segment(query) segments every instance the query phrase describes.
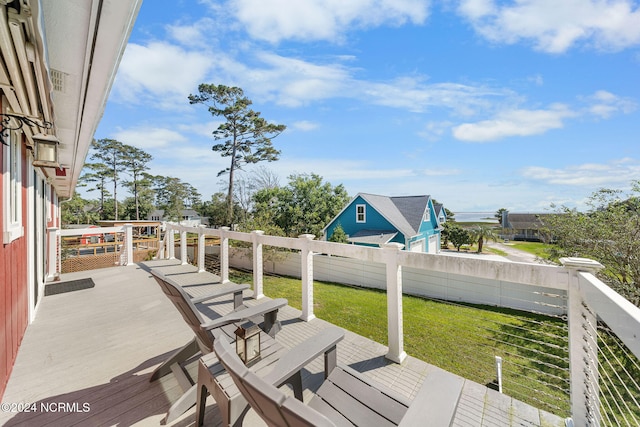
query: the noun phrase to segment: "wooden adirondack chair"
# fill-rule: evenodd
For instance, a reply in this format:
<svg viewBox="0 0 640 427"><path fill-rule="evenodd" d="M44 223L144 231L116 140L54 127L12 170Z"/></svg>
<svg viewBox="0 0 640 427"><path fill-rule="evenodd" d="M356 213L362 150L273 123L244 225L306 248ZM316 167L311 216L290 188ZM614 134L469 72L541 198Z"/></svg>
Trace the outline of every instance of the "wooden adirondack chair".
<svg viewBox="0 0 640 427"><path fill-rule="evenodd" d="M337 327L324 328L318 333L289 350L265 335L264 345L261 351L261 357L257 362L251 363L249 369L268 383L278 387L284 384L291 384L296 399L303 400L302 376L302 369L323 354L324 360L325 379L337 364L337 343L344 338L344 330ZM216 401L224 426L240 426L249 407L246 400L235 385L233 380L218 359L215 352L202 357L199 364L198 379L197 419L196 426L203 425L207 393L211 393ZM233 340L235 334L226 327L215 330L216 340L225 339Z"/></svg>
<svg viewBox="0 0 640 427"><path fill-rule="evenodd" d="M323 383L315 395L307 405L286 394L245 367L229 343L223 336L214 342L214 349L218 358L236 384L239 390L259 416L271 427L339 426L395 426L412 427L416 426L445 427L450 426L458 404L465 379L439 370L429 373L415 399L411 402L385 387L365 378L362 374L345 366L337 366Z"/></svg>
<svg viewBox="0 0 640 427"><path fill-rule="evenodd" d="M171 407L164 420L168 424L196 404L197 391L195 383L181 365L199 353L206 354L213 352L214 335L212 331L218 328L259 316L263 316L262 329L271 336L275 336L280 327L277 317L277 310L287 305L287 299L280 299L270 300L251 307L247 307L238 304L239 300L237 295L249 285L222 284L213 286L214 290L208 295L196 298L191 298L180 285L160 272L152 269L151 273L158 284L180 313L187 324L194 331L194 338L184 346L175 352L153 372L150 381L154 381L161 377L173 372L185 392ZM235 308L233 312L207 322L195 305L227 294L234 294Z"/></svg>

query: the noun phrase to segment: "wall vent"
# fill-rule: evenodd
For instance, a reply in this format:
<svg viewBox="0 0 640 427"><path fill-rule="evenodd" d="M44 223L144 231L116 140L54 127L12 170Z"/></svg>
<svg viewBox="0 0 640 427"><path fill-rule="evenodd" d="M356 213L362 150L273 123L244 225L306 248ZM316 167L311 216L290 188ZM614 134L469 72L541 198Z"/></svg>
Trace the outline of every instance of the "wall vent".
<svg viewBox="0 0 640 427"><path fill-rule="evenodd" d="M61 71L53 69L50 69L50 76L54 91L65 93L66 83L67 74Z"/></svg>

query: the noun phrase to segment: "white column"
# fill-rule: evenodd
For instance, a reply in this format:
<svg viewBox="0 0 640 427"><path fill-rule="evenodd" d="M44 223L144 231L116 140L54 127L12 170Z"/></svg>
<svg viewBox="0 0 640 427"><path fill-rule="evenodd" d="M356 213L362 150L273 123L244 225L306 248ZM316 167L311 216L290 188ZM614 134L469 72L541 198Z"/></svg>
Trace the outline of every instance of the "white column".
<svg viewBox="0 0 640 427"><path fill-rule="evenodd" d="M597 317L586 305L580 287L579 272L586 272L595 273L604 266L595 261L583 258L561 258L560 261L569 274L568 287L568 331L571 413L571 417L575 426L600 425L599 410L597 354Z"/></svg>
<svg viewBox="0 0 640 427"><path fill-rule="evenodd" d="M302 312L300 319L305 321L309 321L315 318L313 310L313 253L309 249L309 242L315 238L315 235L311 234L303 234L298 237L302 239L301 260L302 295Z"/></svg>
<svg viewBox="0 0 640 427"><path fill-rule="evenodd" d="M169 259L175 259L175 246L174 231L172 227L168 224L167 224L165 239L167 241L168 249Z"/></svg>
<svg viewBox="0 0 640 427"><path fill-rule="evenodd" d="M386 268L387 294L388 328L388 340L389 350L385 357L397 363L401 363L407 356L403 349L403 332L402 289L402 269L398 262L399 251L403 248L403 245L398 243L388 243L383 246L384 256Z"/></svg>
<svg viewBox="0 0 640 427"><path fill-rule="evenodd" d="M252 230L253 254L253 269L254 299L259 299L264 297L263 290L263 258L262 245L260 238L265 232L261 230Z"/></svg>
<svg viewBox="0 0 640 427"><path fill-rule="evenodd" d="M125 242L126 258L125 262L127 266L134 266L133 245L133 224L128 223L124 225L125 229Z"/></svg>
<svg viewBox="0 0 640 427"><path fill-rule="evenodd" d="M181 228L180 233L180 250L181 264L183 265L188 264L187 247L187 231Z"/></svg>
<svg viewBox="0 0 640 427"><path fill-rule="evenodd" d="M58 276L58 250L60 237L59 236L59 229L56 227L51 227L47 229L48 235L48 251L47 270L46 281L51 281L55 280Z"/></svg>
<svg viewBox="0 0 640 427"><path fill-rule="evenodd" d="M205 270L205 226L200 224L200 228L198 231L198 243L197 247L198 255L197 264L198 268L198 272L204 272Z"/></svg>
<svg viewBox="0 0 640 427"><path fill-rule="evenodd" d="M220 227L220 252L219 256L220 266L220 277L221 283L225 283L229 282L229 239L226 234L230 229L229 227Z"/></svg>

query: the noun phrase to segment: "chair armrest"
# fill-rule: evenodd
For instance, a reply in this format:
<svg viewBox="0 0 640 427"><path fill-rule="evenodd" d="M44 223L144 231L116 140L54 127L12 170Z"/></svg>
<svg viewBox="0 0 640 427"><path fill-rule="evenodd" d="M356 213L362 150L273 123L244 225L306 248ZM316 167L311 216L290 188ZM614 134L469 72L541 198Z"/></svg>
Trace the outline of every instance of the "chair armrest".
<svg viewBox="0 0 640 427"><path fill-rule="evenodd" d="M281 356L275 365L273 370L263 378L265 381L277 387L281 386L296 373L313 360L324 353L331 352L336 346L336 344L344 338L344 331L339 328L332 327L324 330L294 347ZM335 359L332 364L335 366Z"/></svg>
<svg viewBox="0 0 640 427"><path fill-rule="evenodd" d="M429 426L440 427L449 427L455 414L465 381L462 377L438 369L432 372L428 373L418 393L400 422L399 427L408 427L418 425L423 425L426 421Z"/></svg>
<svg viewBox="0 0 640 427"><path fill-rule="evenodd" d="M255 316L267 314L286 306L288 303L287 299L280 298L278 299L272 300L250 307L235 311L216 319L202 324L200 327L205 330L209 330L213 329L243 320L245 320Z"/></svg>
<svg viewBox="0 0 640 427"><path fill-rule="evenodd" d="M229 284L214 285L215 290L203 296L191 298L191 301L195 304L200 303L226 295L238 293L250 288L249 284L241 284L227 283Z"/></svg>

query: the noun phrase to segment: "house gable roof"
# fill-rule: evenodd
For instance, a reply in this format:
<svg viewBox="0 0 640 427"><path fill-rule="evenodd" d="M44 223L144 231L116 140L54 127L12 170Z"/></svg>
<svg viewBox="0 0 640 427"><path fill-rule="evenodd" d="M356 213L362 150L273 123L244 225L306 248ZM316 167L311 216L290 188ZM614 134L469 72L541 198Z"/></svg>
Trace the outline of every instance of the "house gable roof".
<svg viewBox="0 0 640 427"><path fill-rule="evenodd" d="M391 199L401 213L415 231L414 235L419 231L424 217L425 211L429 208L428 205L430 197L429 195L422 195L418 196L391 197Z"/></svg>
<svg viewBox="0 0 640 427"><path fill-rule="evenodd" d="M530 229L539 229L544 227L544 219L552 214L544 213L510 213L509 211L507 218L507 224L505 224L505 227L519 230Z"/></svg>
<svg viewBox="0 0 640 427"><path fill-rule="evenodd" d="M406 237L410 237L414 236L418 233L425 211L428 207L429 195L392 197L363 193L359 193L354 200L359 196L364 200L386 219L399 231Z"/></svg>

